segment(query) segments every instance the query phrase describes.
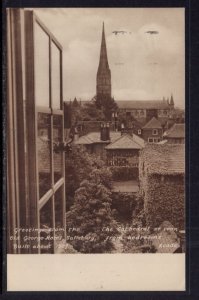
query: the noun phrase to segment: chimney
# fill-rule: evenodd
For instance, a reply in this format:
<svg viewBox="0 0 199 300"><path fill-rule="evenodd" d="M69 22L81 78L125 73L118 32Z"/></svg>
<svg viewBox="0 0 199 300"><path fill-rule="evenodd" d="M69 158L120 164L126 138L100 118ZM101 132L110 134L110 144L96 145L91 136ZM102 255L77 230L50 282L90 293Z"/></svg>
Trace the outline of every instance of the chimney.
<svg viewBox="0 0 199 300"><path fill-rule="evenodd" d="M124 123L122 123L121 126L121 135L128 134L132 136L133 136L133 128L129 127L125 127Z"/></svg>
<svg viewBox="0 0 199 300"><path fill-rule="evenodd" d="M74 141L78 140L79 138L79 134L77 128L75 126L74 131Z"/></svg>
<svg viewBox="0 0 199 300"><path fill-rule="evenodd" d="M101 141L106 141L110 140L110 127L109 123L101 123L100 133L100 137Z"/></svg>

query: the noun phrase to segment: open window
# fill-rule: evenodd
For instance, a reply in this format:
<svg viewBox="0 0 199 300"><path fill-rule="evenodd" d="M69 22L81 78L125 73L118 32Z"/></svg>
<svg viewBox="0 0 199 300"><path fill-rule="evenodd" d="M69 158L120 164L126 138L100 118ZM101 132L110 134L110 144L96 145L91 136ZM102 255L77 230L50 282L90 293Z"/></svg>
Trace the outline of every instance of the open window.
<svg viewBox="0 0 199 300"><path fill-rule="evenodd" d="M64 239L65 233L65 195L64 152L62 147L64 140L64 121L62 87L62 47L53 35L31 10L13 9L7 9L7 24L8 82L8 182L8 221L9 225L8 246L10 253L54 253L56 236L58 231ZM42 236L49 236L50 242L47 247ZM13 129L18 133L14 136Z"/></svg>

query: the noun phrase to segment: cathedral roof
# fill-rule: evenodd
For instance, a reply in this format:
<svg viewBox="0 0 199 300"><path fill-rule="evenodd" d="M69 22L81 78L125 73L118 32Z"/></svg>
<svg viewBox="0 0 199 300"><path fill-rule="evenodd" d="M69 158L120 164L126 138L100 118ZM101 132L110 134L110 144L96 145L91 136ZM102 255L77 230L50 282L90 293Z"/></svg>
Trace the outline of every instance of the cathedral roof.
<svg viewBox="0 0 199 300"><path fill-rule="evenodd" d="M162 100L117 100L116 102L120 110L121 109L169 109L169 106L167 102Z"/></svg>
<svg viewBox="0 0 199 300"><path fill-rule="evenodd" d="M160 121L154 117L142 128L145 129L155 129L153 128L158 129L162 129L162 127Z"/></svg>
<svg viewBox="0 0 199 300"><path fill-rule="evenodd" d="M175 123L169 130L164 133L164 136L167 138L185 138L185 124L177 124Z"/></svg>
<svg viewBox="0 0 199 300"><path fill-rule="evenodd" d="M127 135L129 134L125 134L121 136L118 139L107 146L104 148L109 150L112 149L142 149L145 145L145 143L143 139L134 134L132 135L134 136Z"/></svg>

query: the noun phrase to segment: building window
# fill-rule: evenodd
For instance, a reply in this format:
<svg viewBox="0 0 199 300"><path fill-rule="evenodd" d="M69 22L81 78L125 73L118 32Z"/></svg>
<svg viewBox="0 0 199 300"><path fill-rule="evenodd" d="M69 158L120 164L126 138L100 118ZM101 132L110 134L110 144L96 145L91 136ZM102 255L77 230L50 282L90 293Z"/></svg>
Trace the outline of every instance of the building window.
<svg viewBox="0 0 199 300"><path fill-rule="evenodd" d="M160 142L160 138L148 138L148 143L156 143Z"/></svg>
<svg viewBox="0 0 199 300"><path fill-rule="evenodd" d="M138 129L138 135L141 135L141 129Z"/></svg>
<svg viewBox="0 0 199 300"><path fill-rule="evenodd" d="M153 135L157 135L158 134L158 130L157 129L153 129L152 133Z"/></svg>
<svg viewBox="0 0 199 300"><path fill-rule="evenodd" d="M140 116L144 116L144 111L142 109L140 112Z"/></svg>
<svg viewBox="0 0 199 300"><path fill-rule="evenodd" d="M153 138L153 142L156 143L160 142L160 139L158 138Z"/></svg>

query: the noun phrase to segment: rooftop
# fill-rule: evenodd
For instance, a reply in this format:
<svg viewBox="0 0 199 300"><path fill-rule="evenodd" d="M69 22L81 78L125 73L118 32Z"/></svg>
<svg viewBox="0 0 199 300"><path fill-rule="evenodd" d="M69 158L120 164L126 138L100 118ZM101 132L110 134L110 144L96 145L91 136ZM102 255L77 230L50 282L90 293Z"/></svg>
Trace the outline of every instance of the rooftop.
<svg viewBox="0 0 199 300"><path fill-rule="evenodd" d="M98 132L91 132L85 135L80 137L79 139L75 141L75 144L82 145L86 144L85 145L97 143L107 143L107 141L102 141L100 137L101 135L100 131ZM110 142L112 142L116 140L120 137L121 137L121 133L120 132L110 131Z"/></svg>
<svg viewBox="0 0 199 300"><path fill-rule="evenodd" d="M145 145L145 143L143 139L134 134L132 136L128 134L125 134L121 136L116 140L112 142L112 143L105 147L105 149L138 149L138 150L143 148Z"/></svg>
<svg viewBox="0 0 199 300"><path fill-rule="evenodd" d="M162 100L120 100L116 101L117 105L118 105L119 109L169 109L169 106L167 102Z"/></svg>
<svg viewBox="0 0 199 300"><path fill-rule="evenodd" d="M142 154L144 154L145 159L144 163L147 170L148 174L161 174L165 175L184 174L185 172L185 146L182 144L163 144L165 145L157 144L147 144L147 146L142 150Z"/></svg>
<svg viewBox="0 0 199 300"><path fill-rule="evenodd" d="M185 138L185 124L177 124L175 123L169 130L164 133L164 137L169 138Z"/></svg>
<svg viewBox="0 0 199 300"><path fill-rule="evenodd" d="M158 129L162 129L162 127L160 121L154 117L142 128L145 129L154 129L154 128Z"/></svg>

